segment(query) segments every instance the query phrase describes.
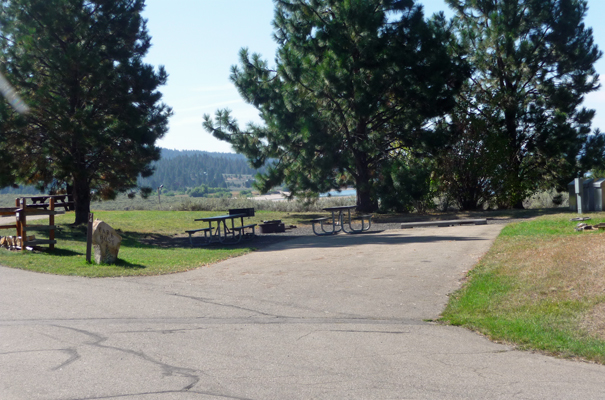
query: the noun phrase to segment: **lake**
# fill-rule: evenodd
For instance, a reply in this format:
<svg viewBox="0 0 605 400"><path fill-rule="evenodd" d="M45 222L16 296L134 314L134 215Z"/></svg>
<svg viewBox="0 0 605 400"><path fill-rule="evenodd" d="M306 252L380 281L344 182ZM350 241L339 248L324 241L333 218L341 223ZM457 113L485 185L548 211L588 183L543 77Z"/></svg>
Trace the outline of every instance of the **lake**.
<svg viewBox="0 0 605 400"><path fill-rule="evenodd" d="M348 189L344 189L339 192L335 190L331 191L327 193L320 194L320 197L347 197L356 196L356 189L354 188L346 188Z"/></svg>

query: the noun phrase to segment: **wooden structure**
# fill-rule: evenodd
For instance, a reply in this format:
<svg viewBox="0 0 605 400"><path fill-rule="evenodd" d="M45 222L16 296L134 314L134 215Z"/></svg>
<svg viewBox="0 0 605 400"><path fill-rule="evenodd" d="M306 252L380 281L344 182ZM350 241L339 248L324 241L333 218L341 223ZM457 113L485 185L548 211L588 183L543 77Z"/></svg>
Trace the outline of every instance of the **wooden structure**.
<svg viewBox="0 0 605 400"><path fill-rule="evenodd" d="M0 216L15 216L15 225L6 225L0 226L0 229L16 229L17 233L17 240L21 245L20 247L22 251L26 250L28 246L31 247L42 245L49 245L49 250L53 250L56 243L55 236L55 215L64 214L66 211L59 211L55 210L55 203L56 197L64 197L60 201L62 207L66 208L68 205L65 200L65 196L37 196L33 197L24 197L16 199L15 208L0 208ZM48 225L29 225L27 222L27 216L40 216L49 216ZM49 231L49 239L41 239L27 240L27 233L31 231ZM35 203L31 205L27 205L27 199L36 199Z"/></svg>
<svg viewBox="0 0 605 400"><path fill-rule="evenodd" d="M229 214L197 219L193 221L199 221L208 222L208 227L204 228L190 230L184 231L189 234L190 243L193 245L193 240L192 235L197 232L204 232L204 240L202 245L207 245L211 243L230 244L235 244L240 242L244 237L250 239L255 237L255 228L257 224L252 224L244 225L244 217L250 217L254 216L254 208L244 208L240 209L230 209ZM240 219L240 226L235 226L234 219ZM228 226L227 220L231 221L231 227ZM212 223L216 223L216 226L213 227Z"/></svg>
<svg viewBox="0 0 605 400"><path fill-rule="evenodd" d="M71 199L71 195L41 195L43 196L38 196L20 197L23 199L27 199L31 200L31 204L27 204L27 208L41 208L45 210L48 210L50 206L50 200L53 199L54 201L54 209L62 208L66 211L73 210L74 203Z"/></svg>

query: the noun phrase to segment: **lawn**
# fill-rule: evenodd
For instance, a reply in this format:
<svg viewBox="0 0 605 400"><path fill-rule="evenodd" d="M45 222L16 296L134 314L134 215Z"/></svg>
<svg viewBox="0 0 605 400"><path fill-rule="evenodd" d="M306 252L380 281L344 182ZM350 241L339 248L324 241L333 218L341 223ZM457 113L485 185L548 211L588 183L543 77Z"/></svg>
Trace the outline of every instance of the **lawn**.
<svg viewBox="0 0 605 400"><path fill-rule="evenodd" d="M205 266L225 259L242 255L254 250L254 241L246 242L236 247L226 246L190 247L183 231L201 227L200 222L194 222L194 219L218 214L214 211L179 212L175 211L104 211L95 213L95 219L101 219L117 230L123 238L119 255L119 261L114 265L104 265L88 264L85 259L86 251L86 227L71 227L74 217L73 213L57 216L56 223L59 227L56 237L58 241L54 252L16 252L0 249L0 264L11 267L46 273L95 277L129 276L138 275L154 275L185 271ZM289 224L300 223L305 219L311 219L316 214L291 214L259 211L250 221L258 223L263 220L280 219ZM17 234L14 230L2 230L0 234L4 236ZM39 238L45 238L44 232L33 232Z"/></svg>
<svg viewBox="0 0 605 400"><path fill-rule="evenodd" d="M605 363L605 231L573 231L577 223L570 221L570 213L540 217L530 221L511 224L505 227L491 249L469 274L467 282L463 288L450 297L450 301L442 316L442 322L465 327L481 332L493 340L513 343L524 349L532 349L563 357L577 358ZM605 221L605 213L584 214L593 218L586 223L593 224Z"/></svg>

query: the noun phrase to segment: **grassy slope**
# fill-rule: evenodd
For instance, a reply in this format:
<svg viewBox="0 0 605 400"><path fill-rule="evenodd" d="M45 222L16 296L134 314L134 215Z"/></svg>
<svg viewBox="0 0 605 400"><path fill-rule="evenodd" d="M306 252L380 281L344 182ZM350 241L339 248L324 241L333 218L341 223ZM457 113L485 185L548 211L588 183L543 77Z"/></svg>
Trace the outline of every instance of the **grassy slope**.
<svg viewBox="0 0 605 400"><path fill-rule="evenodd" d="M576 222L569 221L570 214L541 217L531 221L508 225L487 254L470 274L468 283L450 298L450 302L443 314L442 321L476 330L493 339L517 344L522 348L538 350L565 357L579 357L605 364L605 319L603 309L605 302L605 233L601 231L574 232ZM594 213L590 222L594 224L605 221L605 213Z"/></svg>

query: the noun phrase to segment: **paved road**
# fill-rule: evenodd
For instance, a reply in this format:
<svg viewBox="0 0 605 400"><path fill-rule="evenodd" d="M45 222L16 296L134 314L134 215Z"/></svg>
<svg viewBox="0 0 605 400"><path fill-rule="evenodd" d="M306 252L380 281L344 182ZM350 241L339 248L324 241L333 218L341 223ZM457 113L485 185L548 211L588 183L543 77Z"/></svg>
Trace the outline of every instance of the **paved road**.
<svg viewBox="0 0 605 400"><path fill-rule="evenodd" d="M462 276L489 247L502 226L500 225L400 230L358 236L304 237L274 245L261 251L190 272L158 277L111 279L91 279L45 275L0 267L0 399L135 399L142 400L197 399L594 399L605 397L605 367L556 359L496 344L464 329L433 324L425 321L438 316L447 300L447 293L456 289Z"/></svg>

